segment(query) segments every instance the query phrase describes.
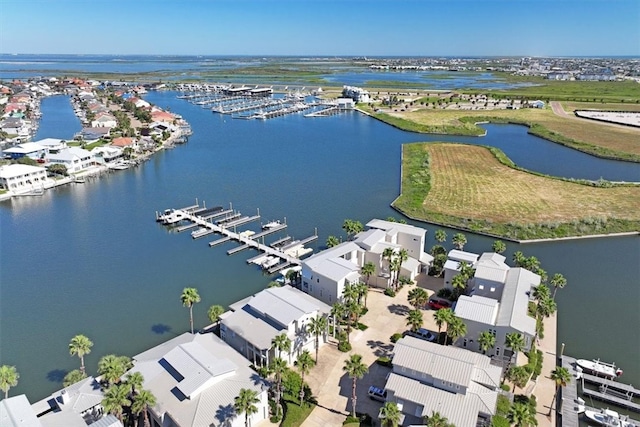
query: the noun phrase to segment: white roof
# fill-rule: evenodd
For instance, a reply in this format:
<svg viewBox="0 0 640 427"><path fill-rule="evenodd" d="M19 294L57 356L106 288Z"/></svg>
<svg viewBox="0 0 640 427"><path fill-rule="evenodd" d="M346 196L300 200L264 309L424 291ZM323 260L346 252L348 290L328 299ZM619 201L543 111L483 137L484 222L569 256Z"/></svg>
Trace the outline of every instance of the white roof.
<svg viewBox="0 0 640 427"><path fill-rule="evenodd" d="M359 273L360 268L354 263L341 257L351 252L361 250L359 246L353 242L344 242L340 244L311 256L303 261L303 265L318 274L322 275L335 281L338 281L345 278L354 272Z"/></svg>
<svg viewBox="0 0 640 427"><path fill-rule="evenodd" d="M33 142L26 142L28 143L23 143L7 149L3 150L4 154L5 153L28 154L44 150L45 149L43 146Z"/></svg>
<svg viewBox="0 0 640 427"><path fill-rule="evenodd" d="M477 295L469 296L461 295L455 305L455 314L460 318L481 323L488 325L495 326L500 303L497 300Z"/></svg>
<svg viewBox="0 0 640 427"><path fill-rule="evenodd" d="M372 251L375 246L384 241L386 233L382 230L373 228L359 233L356 237L355 242L364 249L368 251Z"/></svg>
<svg viewBox="0 0 640 427"><path fill-rule="evenodd" d="M273 319L286 328L293 322L308 314L319 312L324 313L328 313L332 310L328 305L291 286L284 286L280 287L267 288L254 296L248 303L252 308L267 317Z"/></svg>
<svg viewBox="0 0 640 427"><path fill-rule="evenodd" d="M480 257L476 264L476 271L473 277L485 280L504 283L507 271L511 268L505 263L505 257L496 253L483 253Z"/></svg>
<svg viewBox="0 0 640 427"><path fill-rule="evenodd" d="M422 228L407 224L377 219L373 219L366 224L369 228L375 228L384 230L388 232L399 232L403 233L417 236L422 237L426 234L426 230Z"/></svg>
<svg viewBox="0 0 640 427"><path fill-rule="evenodd" d="M528 315L528 306L529 298L528 293L533 287L540 285L540 276L522 268L511 268L507 274L507 278L502 295L496 326L509 326L520 332L529 334L532 337L535 333L535 319Z"/></svg>
<svg viewBox="0 0 640 427"><path fill-rule="evenodd" d="M0 401L0 427L44 427L37 417L26 396L23 394L20 395L4 399Z"/></svg>
<svg viewBox="0 0 640 427"><path fill-rule="evenodd" d="M479 255L474 253L467 252L455 249L451 249L448 254L448 259L458 261L464 261L468 263L473 264L478 260Z"/></svg>
<svg viewBox="0 0 640 427"><path fill-rule="evenodd" d="M11 164L9 165L5 165L0 167L0 178L4 178L6 179L28 174L42 172L44 171L46 174L46 169L42 167L33 166L29 165L17 164Z"/></svg>
<svg viewBox="0 0 640 427"><path fill-rule="evenodd" d="M55 138L47 138L37 141L33 143L46 147L55 147L63 143L64 140Z"/></svg>

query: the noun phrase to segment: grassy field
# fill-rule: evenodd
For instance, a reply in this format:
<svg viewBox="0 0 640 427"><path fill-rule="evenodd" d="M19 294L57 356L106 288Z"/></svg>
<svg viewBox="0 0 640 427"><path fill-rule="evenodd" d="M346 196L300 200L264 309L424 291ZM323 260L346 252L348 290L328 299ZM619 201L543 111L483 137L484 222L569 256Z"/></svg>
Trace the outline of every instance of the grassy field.
<svg viewBox="0 0 640 427"><path fill-rule="evenodd" d="M380 112L375 112L368 105L358 106L380 120L405 130L424 133L463 135L482 135L485 131L474 123L484 121L498 123L516 123L528 126L531 133L584 152L606 158L640 162L640 130L628 127L613 127L586 120L572 120L555 115L551 109L485 110L438 110L422 108L411 111L398 111L383 108ZM602 104L591 103L592 108L598 109ZM569 104L569 112L572 107L582 104ZM614 104L603 104L609 106Z"/></svg>
<svg viewBox="0 0 640 427"><path fill-rule="evenodd" d="M528 173L508 166L510 160L499 150L482 147L448 143L422 144L405 144L403 152L402 194L392 205L411 218L433 222L464 229L519 240L576 236L634 231L640 231L640 211L637 204L640 199L640 186L624 186L602 187L582 184Z"/></svg>

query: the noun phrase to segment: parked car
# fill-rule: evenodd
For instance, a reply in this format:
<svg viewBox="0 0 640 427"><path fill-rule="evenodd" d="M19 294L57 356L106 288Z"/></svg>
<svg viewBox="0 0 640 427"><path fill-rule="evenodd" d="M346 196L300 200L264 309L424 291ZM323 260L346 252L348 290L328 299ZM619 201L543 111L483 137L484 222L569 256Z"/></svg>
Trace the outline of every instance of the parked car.
<svg viewBox="0 0 640 427"><path fill-rule="evenodd" d="M370 386L368 392L369 397L374 400L379 400L377 401L385 402L386 400L387 394L386 390L379 388L375 386Z"/></svg>
<svg viewBox="0 0 640 427"><path fill-rule="evenodd" d="M437 337L435 333L423 328L420 328L417 332L409 331L407 333L407 335L426 340L427 341L432 342L436 341Z"/></svg>
<svg viewBox="0 0 640 427"><path fill-rule="evenodd" d="M428 301L428 304L431 309L438 310L444 308L450 308L452 303L447 300L435 297L431 297Z"/></svg>

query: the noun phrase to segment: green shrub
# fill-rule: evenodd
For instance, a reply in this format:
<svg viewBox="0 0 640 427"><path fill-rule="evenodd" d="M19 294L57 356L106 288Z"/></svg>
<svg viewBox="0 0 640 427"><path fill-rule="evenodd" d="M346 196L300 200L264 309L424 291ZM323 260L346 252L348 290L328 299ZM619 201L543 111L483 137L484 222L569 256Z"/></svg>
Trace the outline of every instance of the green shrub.
<svg viewBox="0 0 640 427"><path fill-rule="evenodd" d="M501 389L505 391L510 391L510 387L509 385L505 383L500 386Z"/></svg>
<svg viewBox="0 0 640 427"><path fill-rule="evenodd" d="M282 377L282 386L286 393L290 394L294 396L298 396L299 394L302 383L302 378L298 373L291 369L287 369L284 373Z"/></svg>
<svg viewBox="0 0 640 427"><path fill-rule="evenodd" d="M346 341L340 341L338 345L338 350L342 352L349 352L352 348L351 344L345 340Z"/></svg>
<svg viewBox="0 0 640 427"><path fill-rule="evenodd" d="M511 404L509 400L506 396L502 395L498 395L497 401L496 414L496 415L505 417L508 415L511 405Z"/></svg>
<svg viewBox="0 0 640 427"><path fill-rule="evenodd" d="M511 425L508 419L503 416L499 415L495 415L497 416L492 417L491 424L492 427L510 427Z"/></svg>
<svg viewBox="0 0 640 427"><path fill-rule="evenodd" d="M390 358L386 356L381 356L375 361L380 365L390 367L392 366L392 363Z"/></svg>
<svg viewBox="0 0 640 427"><path fill-rule="evenodd" d="M391 288L387 288L384 290L384 294L391 297L395 297L396 295L396 291Z"/></svg>
<svg viewBox="0 0 640 427"><path fill-rule="evenodd" d="M404 336L400 333L395 333L390 337L390 341L393 343L395 343L403 337Z"/></svg>

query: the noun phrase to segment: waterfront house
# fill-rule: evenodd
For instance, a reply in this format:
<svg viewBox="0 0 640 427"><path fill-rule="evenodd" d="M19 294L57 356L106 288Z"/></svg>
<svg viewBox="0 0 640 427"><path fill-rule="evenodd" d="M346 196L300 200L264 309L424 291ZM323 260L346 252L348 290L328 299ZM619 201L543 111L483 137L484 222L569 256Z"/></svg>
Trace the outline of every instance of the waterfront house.
<svg viewBox="0 0 640 427"><path fill-rule="evenodd" d="M112 128L117 126L117 120L112 114L104 112L96 114L95 119L91 121L91 127L105 127Z"/></svg>
<svg viewBox="0 0 640 427"><path fill-rule="evenodd" d="M3 152L5 155L9 155L12 159L17 159L27 157L35 160L43 158L47 152L47 148L43 146L36 143L30 142L25 142L4 150Z"/></svg>
<svg viewBox="0 0 640 427"><path fill-rule="evenodd" d="M3 427L45 427L38 418L26 396L23 394L0 400L0 426Z"/></svg>
<svg viewBox="0 0 640 427"><path fill-rule="evenodd" d="M522 268L510 268L506 273L505 278L499 298L488 297L486 290L476 290L480 285L476 284L470 296L460 296L454 308L455 315L462 319L467 328L467 334L453 344L474 351L481 351L478 340L481 332L488 331L495 336L495 346L486 353L497 358L509 359L513 356L513 352L505 347L506 334L511 333L518 333L523 335L525 342L525 351L530 348L535 332L536 322L534 318L528 315L529 294L534 287L540 285L540 276Z"/></svg>
<svg viewBox="0 0 640 427"><path fill-rule="evenodd" d="M47 138L40 140L33 142L39 145L45 147L47 153L53 153L58 152L68 147L67 143L65 140L54 138Z"/></svg>
<svg viewBox="0 0 640 427"><path fill-rule="evenodd" d="M235 427L244 427L244 414L238 415L232 406L241 389L254 390L258 394L257 412L249 417L250 425L254 425L268 417L267 383L250 366L250 362L243 357L213 333L197 334L185 333L133 357L134 367L128 372L140 372L144 378L143 388L151 391L157 399L156 405L148 410L152 425L166 427L214 426Z"/></svg>
<svg viewBox="0 0 640 427"><path fill-rule="evenodd" d="M437 412L448 419L449 423L458 427L474 427L484 422L488 423L495 413L502 368L492 365L489 357L451 346L444 346L412 337L403 337L394 346L392 363L393 369L389 375L385 387L388 402L395 402L404 416L404 425L423 425L423 418Z"/></svg>
<svg viewBox="0 0 640 427"><path fill-rule="evenodd" d="M107 146L102 146L93 148L91 151L95 159L96 163L103 165L117 161L123 157L123 149L119 147Z"/></svg>
<svg viewBox="0 0 640 427"><path fill-rule="evenodd" d="M95 141L100 139L109 137L111 129L106 127L84 127L76 136L86 141Z"/></svg>
<svg viewBox="0 0 640 427"><path fill-rule="evenodd" d="M56 153L50 153L45 156L46 161L51 165L56 164L61 164L65 166L68 173L76 173L88 168L95 164L95 160L92 153L79 147L69 147Z"/></svg>
<svg viewBox="0 0 640 427"><path fill-rule="evenodd" d="M29 137L30 128L29 123L21 118L15 117L8 117L0 121L0 130L10 135L24 137Z"/></svg>
<svg viewBox="0 0 640 427"><path fill-rule="evenodd" d="M447 260L444 265L443 272L444 270L444 281L445 287L452 288L452 278L456 275L460 273L460 263L464 262L474 267L480 255L473 253L460 250L454 249L448 252Z"/></svg>
<svg viewBox="0 0 640 427"><path fill-rule="evenodd" d="M484 296L495 299L500 300L509 269L511 268L505 262L505 257L499 254L491 252L487 252L482 254L478 260L474 265L475 271L473 279L470 281L472 286L474 295Z"/></svg>
<svg viewBox="0 0 640 427"><path fill-rule="evenodd" d="M328 305L297 289L290 286L268 288L252 296L231 305L231 310L223 315L220 326L220 335L223 340L243 355L256 366L267 366L278 354L271 341L278 335L285 334L292 341L291 351L282 353L281 357L290 364L294 363L300 353L304 350L314 351L315 345L315 335L309 333L306 327L312 318L319 316L327 316L332 308ZM327 338L326 333L320 336L319 345L323 344Z"/></svg>
<svg viewBox="0 0 640 427"><path fill-rule="evenodd" d="M9 165L0 166L0 188L11 191L15 194L25 193L37 190L42 190L47 180L47 173L45 168L28 165L18 164L11 164Z"/></svg>
<svg viewBox="0 0 640 427"><path fill-rule="evenodd" d="M135 138L129 137L117 137L119 138L114 138L111 143L111 146L116 147L122 148L123 149L128 147L134 150L137 150L138 146L137 140Z"/></svg>

